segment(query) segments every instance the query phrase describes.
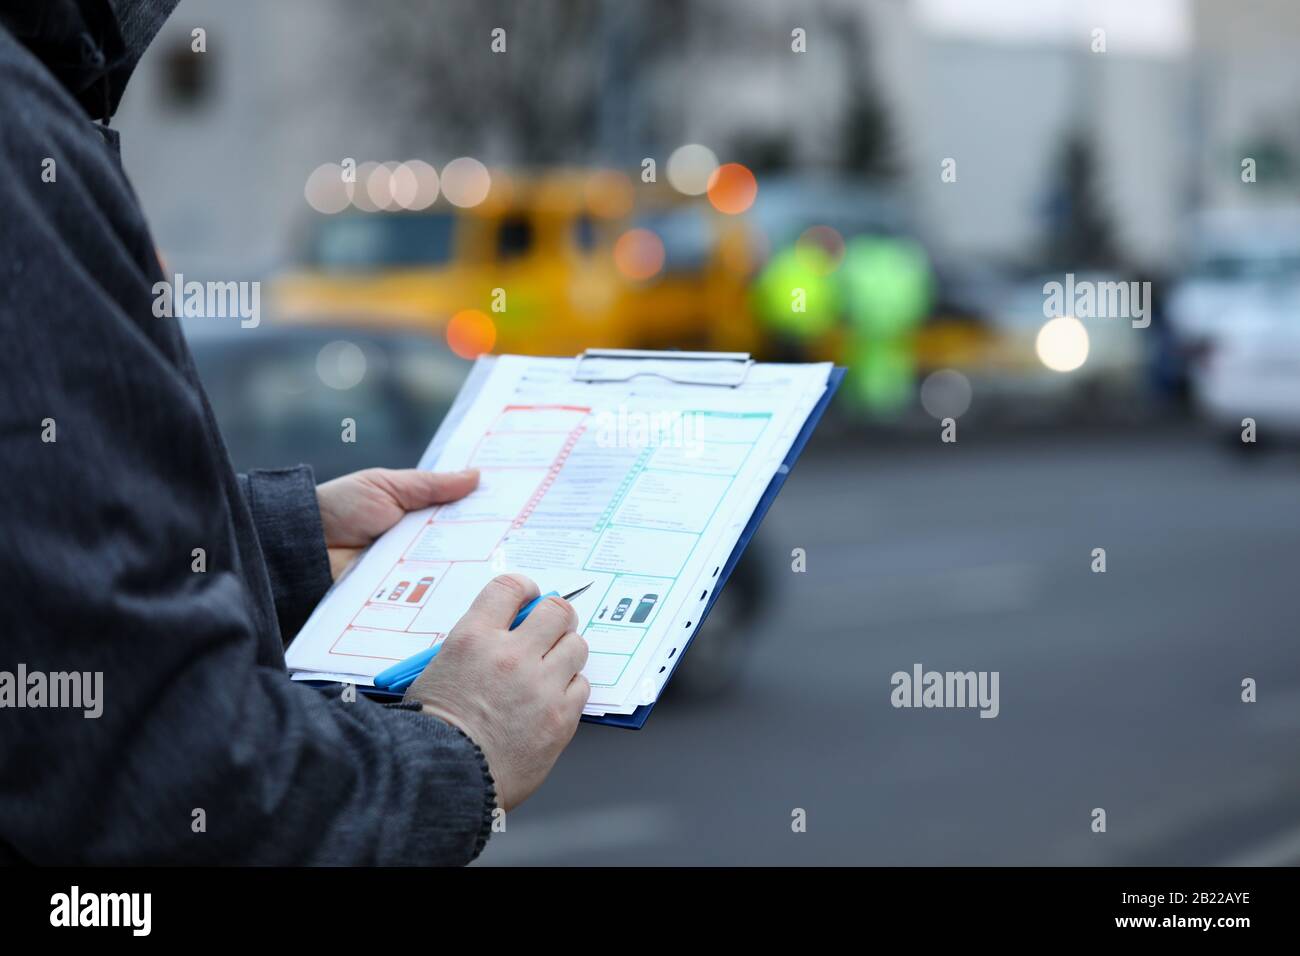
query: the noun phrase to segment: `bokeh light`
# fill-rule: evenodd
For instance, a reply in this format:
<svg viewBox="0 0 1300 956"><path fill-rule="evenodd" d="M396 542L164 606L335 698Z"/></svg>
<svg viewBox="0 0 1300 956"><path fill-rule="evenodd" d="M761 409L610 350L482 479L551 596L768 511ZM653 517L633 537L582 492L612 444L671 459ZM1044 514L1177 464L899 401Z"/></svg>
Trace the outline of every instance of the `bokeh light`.
<svg viewBox="0 0 1300 956"><path fill-rule="evenodd" d="M929 374L921 385L920 398L923 408L936 419L952 418L957 419L969 409L972 398L972 387L968 378L960 372L952 369L942 369Z"/></svg>
<svg viewBox="0 0 1300 956"><path fill-rule="evenodd" d="M319 166L308 176L304 188L304 196L309 205L318 212L326 214L336 214L351 204L354 184L344 181L342 167L335 163L326 163Z"/></svg>
<svg viewBox="0 0 1300 956"><path fill-rule="evenodd" d="M435 202L439 194L440 185L438 173L435 168L426 162L417 159L407 161L401 165L404 173L394 176L394 195L400 205L407 209L416 211L426 209ZM408 192L408 186L412 182L414 186L413 192Z"/></svg>
<svg viewBox="0 0 1300 956"><path fill-rule="evenodd" d="M840 265L845 253L845 242L842 235L834 228L826 225L815 225L805 230L796 241L796 251L802 261L824 274L835 271Z"/></svg>
<svg viewBox="0 0 1300 956"><path fill-rule="evenodd" d="M701 195L707 191L710 177L718 166L718 160L713 151L707 147L699 144L686 144L676 149L670 156L667 167L667 177L671 185L681 193L692 196Z"/></svg>
<svg viewBox="0 0 1300 956"><path fill-rule="evenodd" d="M397 207L409 210L418 190L418 183L415 173L403 162L390 167L389 186L393 202Z"/></svg>
<svg viewBox="0 0 1300 956"><path fill-rule="evenodd" d="M398 206L395 187L394 177L399 166L395 161L376 165L365 180L365 189L370 202L379 210L392 210Z"/></svg>
<svg viewBox="0 0 1300 956"><path fill-rule="evenodd" d="M441 189L443 194L453 205L463 208L470 208L478 205L486 199L491 188L491 176L486 166L478 160L471 157L461 157L451 161L444 167L441 178Z"/></svg>
<svg viewBox="0 0 1300 956"><path fill-rule="evenodd" d="M730 215L737 215L749 209L756 199L758 188L755 176L747 167L738 163L727 163L716 168L707 180L707 192L710 203L720 212Z"/></svg>
<svg viewBox="0 0 1300 956"><path fill-rule="evenodd" d="M496 327L490 316L480 310L466 309L453 315L446 328L446 340L453 353L464 359L471 360L491 351L496 341Z"/></svg>
<svg viewBox="0 0 1300 956"><path fill-rule="evenodd" d="M370 195L370 185L371 179L380 168L379 163L368 161L358 165L356 169L356 184L352 194L352 201L354 206L362 211L371 212L377 211L381 208ZM386 171L380 175L386 179Z"/></svg>
<svg viewBox="0 0 1300 956"><path fill-rule="evenodd" d="M1089 336L1082 322L1072 316L1062 316L1050 320L1043 325L1037 335L1035 346L1038 357L1047 368L1060 372L1071 372L1083 365L1089 355Z"/></svg>
<svg viewBox="0 0 1300 956"><path fill-rule="evenodd" d="M321 348L316 359L316 371L322 382L330 388L337 390L345 390L353 388L363 380L367 369L367 361L365 353L357 344L347 341L339 340L330 342Z"/></svg>
<svg viewBox="0 0 1300 956"><path fill-rule="evenodd" d="M615 243L613 253L615 265L619 272L627 278L634 280L643 280L653 277L662 269L665 257L665 250L661 239L652 231L642 228L636 228L624 232Z"/></svg>

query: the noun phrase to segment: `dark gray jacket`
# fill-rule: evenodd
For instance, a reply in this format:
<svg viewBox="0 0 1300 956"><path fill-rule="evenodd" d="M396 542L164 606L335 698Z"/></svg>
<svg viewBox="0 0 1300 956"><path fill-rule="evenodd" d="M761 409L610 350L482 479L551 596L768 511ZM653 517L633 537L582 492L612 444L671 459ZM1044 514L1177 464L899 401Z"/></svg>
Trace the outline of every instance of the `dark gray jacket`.
<svg viewBox="0 0 1300 956"><path fill-rule="evenodd" d="M235 476L175 319L154 317L152 286L164 278L142 212L121 167L115 132L91 120L112 115L131 70L175 0L0 0L0 622L0 673L102 672L102 716L89 720L77 709L0 707L0 862L62 863L461 864L478 854L489 832L495 792L480 750L457 730L416 710L346 701L287 680L282 648L329 585L329 572L312 477L306 467ZM193 571L195 548L206 551L206 572ZM42 181L47 158L56 161L54 182Z"/></svg>

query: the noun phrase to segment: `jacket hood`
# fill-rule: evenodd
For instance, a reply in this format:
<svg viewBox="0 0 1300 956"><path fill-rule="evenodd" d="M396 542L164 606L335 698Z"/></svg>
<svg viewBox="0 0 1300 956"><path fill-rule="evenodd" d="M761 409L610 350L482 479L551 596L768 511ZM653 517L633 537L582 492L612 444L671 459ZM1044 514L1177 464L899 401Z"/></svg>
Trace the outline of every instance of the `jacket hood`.
<svg viewBox="0 0 1300 956"><path fill-rule="evenodd" d="M26 46L77 100L93 119L108 120L115 112L135 66L179 0L0 0L0 24Z"/></svg>

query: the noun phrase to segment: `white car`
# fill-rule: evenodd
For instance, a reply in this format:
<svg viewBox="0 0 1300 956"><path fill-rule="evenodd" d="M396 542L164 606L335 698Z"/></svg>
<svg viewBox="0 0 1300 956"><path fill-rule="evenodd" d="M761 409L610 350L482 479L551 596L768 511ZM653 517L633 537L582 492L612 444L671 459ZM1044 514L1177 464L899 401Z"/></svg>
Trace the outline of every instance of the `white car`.
<svg viewBox="0 0 1300 956"><path fill-rule="evenodd" d="M1243 290L1234 303L1218 313L1214 331L1205 337L1203 347L1191 370L1191 393L1199 413L1213 425L1230 433L1242 432L1244 419L1253 419L1259 440L1300 437L1300 279L1284 287L1274 287L1269 292Z"/></svg>
<svg viewBox="0 0 1300 956"><path fill-rule="evenodd" d="M1200 416L1239 439L1243 418L1255 420L1259 439L1300 434L1300 209L1211 210L1198 216L1191 230L1191 248L1187 270L1170 295L1168 312L1171 329L1182 352L1191 358L1188 374L1191 395Z"/></svg>
<svg viewBox="0 0 1300 956"><path fill-rule="evenodd" d="M1189 228L1190 237L1185 272L1170 294L1168 311L1171 328L1184 344L1196 345L1224 328L1230 313L1244 296L1270 296L1279 285L1285 287L1300 277L1300 210L1286 209L1205 211L1196 217Z"/></svg>

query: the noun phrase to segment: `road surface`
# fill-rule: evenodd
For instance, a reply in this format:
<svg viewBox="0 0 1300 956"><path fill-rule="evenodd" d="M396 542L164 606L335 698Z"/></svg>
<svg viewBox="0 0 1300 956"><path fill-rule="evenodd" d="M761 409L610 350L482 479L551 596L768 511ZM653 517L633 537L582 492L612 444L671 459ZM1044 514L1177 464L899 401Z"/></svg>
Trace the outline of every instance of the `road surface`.
<svg viewBox="0 0 1300 956"><path fill-rule="evenodd" d="M1156 864L1291 863L1300 861L1300 671L1295 608L1300 589L1300 457L1283 451L1242 461L1188 429L1134 428L1115 434L962 435L957 445L820 436L793 474L761 533L776 587L770 613L756 632L747 671L734 691L708 701L665 698L641 733L584 725L541 793L507 817L479 864ZM990 720L969 709L895 709L890 702L892 673L925 669L998 671L1000 713ZM795 546L807 550L807 572L792 573L788 555ZM1257 680L1258 702L1242 702L1242 679ZM1094 548L1106 549L1106 573L1092 572ZM1106 832L1092 832L1094 807L1106 810ZM796 808L806 812L806 833L791 830Z"/></svg>

